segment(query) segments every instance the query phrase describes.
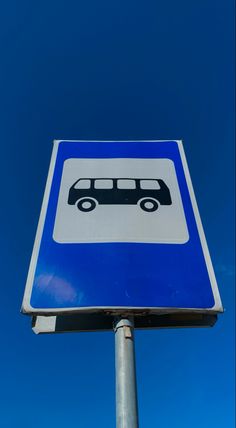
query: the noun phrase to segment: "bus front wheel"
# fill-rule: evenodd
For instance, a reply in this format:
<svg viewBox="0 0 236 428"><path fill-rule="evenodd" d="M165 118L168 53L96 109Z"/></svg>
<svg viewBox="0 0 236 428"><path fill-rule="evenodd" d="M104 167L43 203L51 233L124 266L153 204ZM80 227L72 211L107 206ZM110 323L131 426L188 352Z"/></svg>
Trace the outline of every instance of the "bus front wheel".
<svg viewBox="0 0 236 428"><path fill-rule="evenodd" d="M157 210L159 206L157 201L153 199L145 198L146 199L141 200L140 205L141 209L142 209L147 212L153 212Z"/></svg>

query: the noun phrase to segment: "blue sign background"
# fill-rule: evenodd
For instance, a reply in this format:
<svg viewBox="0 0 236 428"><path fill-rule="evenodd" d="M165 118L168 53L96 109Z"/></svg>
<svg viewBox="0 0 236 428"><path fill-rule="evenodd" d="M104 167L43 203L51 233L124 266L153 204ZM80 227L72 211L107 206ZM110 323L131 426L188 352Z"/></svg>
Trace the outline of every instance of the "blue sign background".
<svg viewBox="0 0 236 428"><path fill-rule="evenodd" d="M166 142L60 142L59 146L44 227L35 274L30 304L34 308L75 308L98 307L138 307L209 308L215 305L214 299L187 185L177 142L173 141ZM189 241L184 244L112 243L98 243L60 244L55 242L52 237L64 160L70 158L169 158L174 162L189 233Z"/></svg>

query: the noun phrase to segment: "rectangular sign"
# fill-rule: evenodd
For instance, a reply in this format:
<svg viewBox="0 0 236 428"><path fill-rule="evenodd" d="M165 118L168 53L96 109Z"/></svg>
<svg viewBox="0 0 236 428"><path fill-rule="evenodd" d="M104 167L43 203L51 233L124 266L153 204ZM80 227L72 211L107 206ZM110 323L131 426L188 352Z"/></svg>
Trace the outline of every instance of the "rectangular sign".
<svg viewBox="0 0 236 428"><path fill-rule="evenodd" d="M184 312L217 313L223 310L194 194L181 141L55 141L47 183L22 307L23 313L44 315L83 312L92 313L101 312L115 314L124 311L139 314L158 314Z"/></svg>

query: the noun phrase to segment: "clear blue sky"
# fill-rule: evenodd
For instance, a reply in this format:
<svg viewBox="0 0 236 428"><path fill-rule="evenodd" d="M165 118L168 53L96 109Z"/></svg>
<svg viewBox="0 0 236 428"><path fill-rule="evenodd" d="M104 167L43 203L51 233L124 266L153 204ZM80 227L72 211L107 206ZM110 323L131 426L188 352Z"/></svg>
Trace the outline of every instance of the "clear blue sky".
<svg viewBox="0 0 236 428"><path fill-rule="evenodd" d="M52 139L183 139L194 186L225 310L214 329L136 331L136 341L140 428L198 428L233 428L234 383L233 368L234 364L233 331L234 318L233 193L233 122L234 118L233 95L233 0L165 1L94 1L44 1L39 2L10 0L2 6L0 31L1 53L0 94L2 208L0 212L2 241L1 252L1 352L0 425L5 428L93 427L110 428L115 427L114 346L113 333L86 333L49 336L37 336L32 333L29 318L19 314L52 147Z"/></svg>

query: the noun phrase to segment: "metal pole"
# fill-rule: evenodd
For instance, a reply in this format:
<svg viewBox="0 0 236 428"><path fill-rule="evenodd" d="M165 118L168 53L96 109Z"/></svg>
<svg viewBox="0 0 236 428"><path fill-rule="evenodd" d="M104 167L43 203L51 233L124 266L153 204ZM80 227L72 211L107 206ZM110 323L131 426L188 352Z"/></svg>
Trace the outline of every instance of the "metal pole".
<svg viewBox="0 0 236 428"><path fill-rule="evenodd" d="M114 324L115 338L115 354L116 376L116 428L138 428L137 392L136 385L135 359L134 344L134 323L133 318L123 318L121 317L116 319Z"/></svg>

